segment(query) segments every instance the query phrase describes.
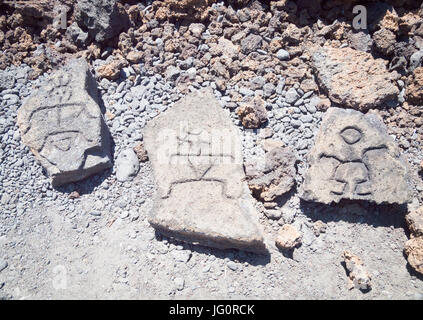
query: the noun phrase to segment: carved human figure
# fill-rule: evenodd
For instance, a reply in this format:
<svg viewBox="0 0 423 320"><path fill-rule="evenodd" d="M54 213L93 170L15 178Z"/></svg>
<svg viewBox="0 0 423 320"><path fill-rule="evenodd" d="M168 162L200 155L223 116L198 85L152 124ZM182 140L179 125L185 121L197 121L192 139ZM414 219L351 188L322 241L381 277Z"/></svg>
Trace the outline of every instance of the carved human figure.
<svg viewBox="0 0 423 320"><path fill-rule="evenodd" d="M91 75L85 62L77 60L53 74L40 89L33 94L24 104L18 112L18 123L24 143L29 146L43 166L53 178L53 184L59 185L67 182L80 180L86 176L111 165L109 145L107 131L97 100L97 90L95 82Z"/></svg>

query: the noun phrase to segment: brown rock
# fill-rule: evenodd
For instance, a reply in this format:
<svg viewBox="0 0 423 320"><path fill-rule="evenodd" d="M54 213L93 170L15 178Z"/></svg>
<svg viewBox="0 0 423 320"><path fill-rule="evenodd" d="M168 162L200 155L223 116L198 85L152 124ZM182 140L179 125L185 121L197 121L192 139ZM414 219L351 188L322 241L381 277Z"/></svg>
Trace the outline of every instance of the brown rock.
<svg viewBox="0 0 423 320"><path fill-rule="evenodd" d="M295 248L301 244L301 240L302 236L301 235L296 228L289 224L286 224L282 226L282 227L279 231L275 243L277 247L281 250L291 250Z"/></svg>
<svg viewBox="0 0 423 320"><path fill-rule="evenodd" d="M345 267L348 273L349 279L349 289L357 288L363 291L367 291L371 290L371 277L364 265L361 259L357 256L353 254L346 250L343 254L344 264L345 262Z"/></svg>
<svg viewBox="0 0 423 320"><path fill-rule="evenodd" d="M394 73L389 73L386 67L387 62L381 59L374 59L371 54L347 48L341 48L321 47L313 51L312 60L312 64L316 74L320 86L327 94L332 101L343 106L363 111L373 108L381 108L384 103L398 98L399 91L394 82L395 78Z"/></svg>
<svg viewBox="0 0 423 320"><path fill-rule="evenodd" d="M126 58L130 63L139 63L143 57L143 53L138 51L133 51L129 52Z"/></svg>
<svg viewBox="0 0 423 320"><path fill-rule="evenodd" d="M209 15L210 7L212 3L216 2L216 0L166 0L162 1L157 1L153 2L153 11L156 11L155 17L159 20L163 20L167 19L172 20L188 20L192 21L196 20L203 21L207 19Z"/></svg>
<svg viewBox="0 0 423 320"><path fill-rule="evenodd" d="M135 153L136 153L140 162L146 162L148 160L148 156L147 152L144 147L143 143L139 143L138 145L133 148Z"/></svg>
<svg viewBox="0 0 423 320"><path fill-rule="evenodd" d="M399 28L398 23L398 16L395 10L389 11L391 10L387 10L386 13L383 18L380 22L379 24L381 27L394 32L398 31Z"/></svg>
<svg viewBox="0 0 423 320"><path fill-rule="evenodd" d="M264 101L259 97L255 97L251 102L242 106L238 108L236 112L242 123L245 128L259 128L263 123L267 122L267 112L264 106Z"/></svg>
<svg viewBox="0 0 423 320"><path fill-rule="evenodd" d="M409 263L413 268L413 269L422 274L423 274L423 238L421 235L420 237L416 237L409 240L405 243L405 247L404 251L407 256L407 259Z"/></svg>
<svg viewBox="0 0 423 320"><path fill-rule="evenodd" d="M413 236L417 237L422 236L423 236L423 207L421 207L416 210L406 215L406 221L411 232Z"/></svg>
<svg viewBox="0 0 423 320"><path fill-rule="evenodd" d="M110 63L99 66L96 71L101 78L105 78L109 80L115 80L119 78L121 68L124 66L123 61L119 59L116 59L111 62Z"/></svg>
<svg viewBox="0 0 423 320"><path fill-rule="evenodd" d="M411 103L414 104L419 104L423 103L423 67L419 67L414 70L412 75L410 77L409 83L406 89L407 100Z"/></svg>

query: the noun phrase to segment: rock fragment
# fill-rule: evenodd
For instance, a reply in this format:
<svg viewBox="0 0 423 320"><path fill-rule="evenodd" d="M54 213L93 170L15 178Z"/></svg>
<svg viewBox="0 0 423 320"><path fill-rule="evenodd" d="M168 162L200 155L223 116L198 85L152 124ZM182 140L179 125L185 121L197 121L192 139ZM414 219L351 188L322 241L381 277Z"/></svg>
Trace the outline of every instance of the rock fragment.
<svg viewBox="0 0 423 320"><path fill-rule="evenodd" d="M354 110L346 110L338 108L329 108L324 117L314 145L310 151L308 158L309 167L305 175L303 184L300 190L300 197L307 201L315 201L328 204L332 202L338 202L342 199L361 200L371 201L378 204L385 203L394 203L403 204L410 201L409 176L409 167L406 160L393 140L387 133L387 128L379 117L374 114L363 114Z"/></svg>
<svg viewBox="0 0 423 320"><path fill-rule="evenodd" d="M296 228L289 224L284 224L281 228L278 233L277 239L276 239L275 243L277 247L281 250L292 250L300 245L302 236L301 235Z"/></svg>
<svg viewBox="0 0 423 320"><path fill-rule="evenodd" d="M70 182L78 181L107 168L111 167L110 142L109 133L98 104L97 85L88 68L87 63L83 60L74 60L52 75L41 88L28 98L18 112L17 122L20 129L23 142L29 147L51 178L53 186L58 186Z"/></svg>
<svg viewBox="0 0 423 320"><path fill-rule="evenodd" d="M139 143L138 145L134 147L134 151L137 155L140 162L146 162L148 160L148 156L147 151L146 151L144 146L143 143Z"/></svg>
<svg viewBox="0 0 423 320"><path fill-rule="evenodd" d="M118 156L116 162L116 176L118 181L122 182L131 180L138 173L139 169L139 162L138 157L135 152L131 149L124 149Z"/></svg>
<svg viewBox="0 0 423 320"><path fill-rule="evenodd" d="M419 236L421 237L416 237L412 238L405 243L405 246L404 251L407 257L407 260L412 268L421 274L423 274L423 236Z"/></svg>
<svg viewBox="0 0 423 320"><path fill-rule="evenodd" d="M407 101L408 101L413 104L418 105L423 103L423 67L419 67L415 69L414 70L411 76L410 75L409 83L406 90Z"/></svg>
<svg viewBox="0 0 423 320"><path fill-rule="evenodd" d="M120 3L119 5L116 0L78 0L75 10L75 15L76 21L80 27L86 28L91 38L100 43L104 41L112 38L119 34L123 30L129 27L129 19Z"/></svg>
<svg viewBox="0 0 423 320"><path fill-rule="evenodd" d="M346 270L348 274L349 280L349 286L350 290L354 288L359 289L364 292L370 291L372 287L371 284L371 277L364 265L361 259L357 256L353 254L348 251L344 251L343 256L344 261Z"/></svg>
<svg viewBox="0 0 423 320"><path fill-rule="evenodd" d="M419 236L423 236L423 207L421 207L416 210L406 215L406 221L408 225L409 229L413 236L417 237Z"/></svg>
<svg viewBox="0 0 423 320"><path fill-rule="evenodd" d="M245 128L259 128L263 124L267 122L267 112L264 106L264 101L259 97L255 97L251 102L244 105L238 108L236 112L242 123Z"/></svg>
<svg viewBox="0 0 423 320"><path fill-rule="evenodd" d="M297 159L292 150L288 147L275 147L265 154L264 164L262 166L260 162L255 162L247 163L246 166L247 181L250 189L255 197L260 201L265 202L271 202L288 192L295 184L295 177L296 171L295 164Z"/></svg>
<svg viewBox="0 0 423 320"><path fill-rule="evenodd" d="M359 51L349 48L337 48L323 47L314 51L312 57L312 64L320 86L326 93L332 102L351 108L363 111L373 108L379 108L389 101L396 100L399 93L399 91L395 84L395 78L393 74L389 73L386 67L386 61L379 59L374 59L370 53Z"/></svg>
<svg viewBox="0 0 423 320"><path fill-rule="evenodd" d="M237 129L232 123L226 111L222 109L210 89L203 89L188 95L165 112L161 114L148 123L144 135L144 143L153 167L157 188L157 192L150 224L164 234L182 240L224 249L233 248L262 253L266 252L261 229L258 220L258 215L252 203L252 198L245 182L241 149L241 142Z"/></svg>

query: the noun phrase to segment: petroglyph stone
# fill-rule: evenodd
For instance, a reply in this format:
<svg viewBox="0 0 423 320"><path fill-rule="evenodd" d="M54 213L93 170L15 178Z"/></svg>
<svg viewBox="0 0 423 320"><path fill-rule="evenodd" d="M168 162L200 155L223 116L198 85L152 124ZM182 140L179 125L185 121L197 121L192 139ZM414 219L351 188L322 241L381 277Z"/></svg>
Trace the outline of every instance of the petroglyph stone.
<svg viewBox="0 0 423 320"><path fill-rule="evenodd" d="M20 129L23 142L30 148L52 179L52 184L56 186L80 180L105 169L111 167L111 160L109 134L99 107L97 97L97 85L89 70L85 60L73 60L62 69L54 73L39 90L29 97L19 110L17 121Z"/></svg>
<svg viewBox="0 0 423 320"><path fill-rule="evenodd" d="M145 144L154 172L157 185L157 195L150 224L164 234L183 240L223 249L236 248L256 252L262 252L266 250L263 242L262 231L258 222L258 215L252 203L252 199L245 180L241 149L241 141L237 129L232 123L227 113L220 106L210 89L204 89L188 95L167 111L148 123L144 136Z"/></svg>
<svg viewBox="0 0 423 320"><path fill-rule="evenodd" d="M309 155L309 167L300 193L303 200L325 203L338 202L342 199L367 200L378 203L395 203L402 204L409 201L410 193L408 182L409 178L408 164L393 140L388 134L385 126L380 118L373 114L363 114L357 111L337 108L329 108L323 119L319 133Z"/></svg>

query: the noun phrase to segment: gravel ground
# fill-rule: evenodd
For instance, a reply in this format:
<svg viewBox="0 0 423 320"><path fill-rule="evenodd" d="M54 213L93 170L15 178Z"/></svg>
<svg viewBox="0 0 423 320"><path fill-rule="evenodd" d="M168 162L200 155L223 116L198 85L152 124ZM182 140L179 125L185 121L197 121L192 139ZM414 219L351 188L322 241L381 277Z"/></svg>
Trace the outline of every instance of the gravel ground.
<svg viewBox="0 0 423 320"><path fill-rule="evenodd" d="M67 185L53 190L48 179L28 148L23 145L15 122L18 109L22 102L43 79L28 80L29 67L8 67L7 72L17 80L14 88L1 91L0 127L1 141L0 160L0 297L7 299L174 299L181 298L208 299L423 299L423 278L408 267L403 252L403 246L408 237L404 219L407 209L399 206L377 206L366 203L343 202L339 205L326 206L301 202L295 189L282 202L282 220L270 220L262 212L260 218L271 255L263 256L236 250L225 251L181 243L156 233L147 221L150 212L155 186L149 162L141 163L139 172L133 180L122 183L116 180L116 167L81 182ZM115 115L115 119L106 118L114 143L114 160L123 149L133 147L142 140L142 131L148 121L168 108L182 96L172 81L167 81L161 76L141 72L135 80L101 81L99 87L104 104L104 110ZM323 114L313 107L314 95L302 92L297 85L286 92L281 78L277 87L266 89L279 93L274 100L266 100L269 117L268 127L273 129L273 137L295 148L299 158L296 180L299 186L305 167L305 156L312 145ZM372 290L367 293L348 289L348 278L342 262L342 254L347 249L361 257L372 278ZM215 90L222 107L229 109L234 123L239 126L243 137L244 158L263 157L263 151L256 145L261 130L246 130L242 128L228 97ZM277 250L273 242L281 223L292 223L303 235L302 244L290 257ZM412 163L419 163L416 148L410 145L405 153ZM246 88L233 87L225 91L236 90L243 96L258 93ZM327 229L317 232L315 222L321 220ZM215 87L215 83L204 81L201 85ZM81 195L73 200L72 191L77 191ZM123 71L128 76L134 71L128 68Z"/></svg>

